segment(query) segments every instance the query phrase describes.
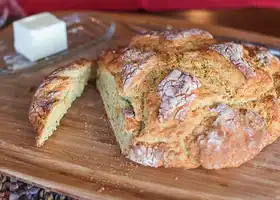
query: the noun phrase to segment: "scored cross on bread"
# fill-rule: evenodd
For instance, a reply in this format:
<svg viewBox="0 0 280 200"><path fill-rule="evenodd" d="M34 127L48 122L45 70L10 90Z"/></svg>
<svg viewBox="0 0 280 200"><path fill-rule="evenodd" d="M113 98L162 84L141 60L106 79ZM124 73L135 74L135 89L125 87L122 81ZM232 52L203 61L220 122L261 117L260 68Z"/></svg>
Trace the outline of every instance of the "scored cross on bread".
<svg viewBox="0 0 280 200"><path fill-rule="evenodd" d="M47 139L51 136L56 129L59 124L61 119L70 107L72 103L77 97L81 96L85 86L88 82L91 77L91 72L92 64L90 61L84 60L77 61L66 66L58 68L45 78L34 95L30 108L29 113L29 118L31 123L34 127L37 133L36 140L36 144L38 147L42 146Z"/></svg>

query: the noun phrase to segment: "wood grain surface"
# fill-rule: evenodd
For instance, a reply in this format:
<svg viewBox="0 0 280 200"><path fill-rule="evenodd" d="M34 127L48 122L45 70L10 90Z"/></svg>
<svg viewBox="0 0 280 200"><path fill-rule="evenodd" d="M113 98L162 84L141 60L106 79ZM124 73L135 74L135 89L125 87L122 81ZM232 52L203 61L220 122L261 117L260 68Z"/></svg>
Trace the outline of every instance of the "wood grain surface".
<svg viewBox="0 0 280 200"><path fill-rule="evenodd" d="M89 84L81 97L76 100L63 119L60 126L56 132L42 148L35 148L34 132L28 121L28 111L31 98L43 77L55 68L78 58L85 57L95 59L103 49L112 48L125 44L134 33L117 23L117 31L111 40L100 44L89 49L85 52L48 67L40 71L27 74L22 74L15 77L0 77L0 172L17 177L31 183L76 197L87 199L110 199L114 200L125 199L131 200L146 199L221 199L225 200L254 199L280 199L280 142L278 141L264 149L256 158L236 169L225 169L217 171L212 171L201 169L186 170L180 169L168 169L162 168L156 169L137 165L125 159L121 154L106 117L101 99L93 83ZM182 20L175 20L157 17L139 15L108 13L95 13L101 17L110 17L119 22L126 22L153 23L178 27L199 27L208 30L214 34L225 35L269 44L280 45L280 39L272 37L226 28L207 25L205 26L189 24ZM10 27L0 33L1 39L11 35L12 31Z"/></svg>

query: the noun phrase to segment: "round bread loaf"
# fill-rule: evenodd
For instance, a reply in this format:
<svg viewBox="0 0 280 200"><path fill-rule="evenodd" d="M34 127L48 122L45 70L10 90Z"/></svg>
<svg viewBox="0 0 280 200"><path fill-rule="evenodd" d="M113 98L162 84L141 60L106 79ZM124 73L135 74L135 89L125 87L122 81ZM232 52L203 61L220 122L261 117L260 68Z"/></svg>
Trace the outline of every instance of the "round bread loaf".
<svg viewBox="0 0 280 200"><path fill-rule="evenodd" d="M218 43L208 31L195 29L155 32L133 37L127 47L112 51L105 52L99 59L99 67L97 77L97 86L103 100L107 114L123 154L131 160L141 164L153 167L172 167L195 168L201 166L210 169L217 169L229 167L236 167L253 158L267 145L275 141L280 136L280 111L278 102L280 81L280 64L277 58L264 48L251 45L244 45L231 42Z"/></svg>

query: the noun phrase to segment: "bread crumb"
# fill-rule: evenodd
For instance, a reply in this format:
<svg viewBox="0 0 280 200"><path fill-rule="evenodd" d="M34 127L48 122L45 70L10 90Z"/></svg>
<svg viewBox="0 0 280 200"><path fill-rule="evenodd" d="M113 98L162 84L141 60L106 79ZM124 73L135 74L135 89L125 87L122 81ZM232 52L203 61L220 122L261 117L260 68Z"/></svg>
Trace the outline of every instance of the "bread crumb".
<svg viewBox="0 0 280 200"><path fill-rule="evenodd" d="M89 103L87 104L88 108L93 108L94 106L94 104L93 103Z"/></svg>
<svg viewBox="0 0 280 200"><path fill-rule="evenodd" d="M168 30L172 30L173 28L173 26L171 25L166 25L166 29Z"/></svg>
<svg viewBox="0 0 280 200"><path fill-rule="evenodd" d="M103 187L100 188L96 191L100 193L102 192L106 189Z"/></svg>
<svg viewBox="0 0 280 200"><path fill-rule="evenodd" d="M116 171L114 168L110 168L110 172L111 170L114 174Z"/></svg>

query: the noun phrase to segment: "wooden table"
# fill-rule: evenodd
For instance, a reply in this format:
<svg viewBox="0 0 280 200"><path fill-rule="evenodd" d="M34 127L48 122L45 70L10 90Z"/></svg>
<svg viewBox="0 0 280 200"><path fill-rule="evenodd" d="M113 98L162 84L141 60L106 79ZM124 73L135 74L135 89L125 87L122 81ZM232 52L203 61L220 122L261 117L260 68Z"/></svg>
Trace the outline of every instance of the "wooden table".
<svg viewBox="0 0 280 200"><path fill-rule="evenodd" d="M20 178L25 181L76 197L88 199L126 199L130 200L139 199L221 199L225 200L240 199L280 199L280 145L279 141L267 147L253 160L235 169L225 169L217 171L211 171L200 169L189 170L175 169L157 169L135 165L122 157L106 117L101 100L94 86L89 84L84 93L73 105L62 121L60 126L56 132L42 148L35 148L34 143L34 132L27 119L30 100L34 92L34 87L38 86L43 77L55 68L80 57L95 58L99 55L102 49L112 48L125 44L133 33L117 23L117 31L111 40L91 48L87 51L44 69L40 71L11 78L0 77L0 172ZM280 46L280 39L273 37L227 28L209 25L200 25L190 24L183 20L129 14L103 13L95 12L98 17L110 17L119 22L134 23L153 23L178 27L193 27L204 28L214 34L232 36L250 41L261 42ZM11 27L0 33L0 38L4 38L11 34Z"/></svg>

